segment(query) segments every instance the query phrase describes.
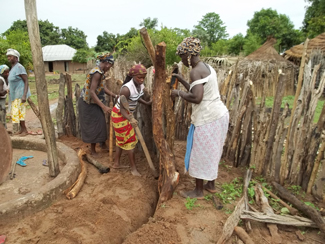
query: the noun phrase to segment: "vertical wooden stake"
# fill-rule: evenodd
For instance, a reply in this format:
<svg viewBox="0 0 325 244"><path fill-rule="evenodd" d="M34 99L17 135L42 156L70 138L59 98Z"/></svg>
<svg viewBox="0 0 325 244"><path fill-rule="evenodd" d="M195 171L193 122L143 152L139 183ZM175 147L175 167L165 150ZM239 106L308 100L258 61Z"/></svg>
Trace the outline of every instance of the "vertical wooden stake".
<svg viewBox="0 0 325 244"><path fill-rule="evenodd" d="M285 159L282 165L281 164L280 177L280 184L283 185L286 177L286 174L288 163L287 155L288 153L291 127L295 113L294 113L296 109L297 105L297 101L301 91L304 74L304 69L305 63L307 56L307 49L309 41L308 37L304 44L304 48L301 62L300 67L298 81L297 89L296 91L294 103L292 109L290 120L288 128L288 131L286 139L285 150Z"/></svg>
<svg viewBox="0 0 325 244"><path fill-rule="evenodd" d="M39 32L39 27L36 6L36 0L25 0L25 11L29 37L31 46L34 69L36 86L37 96L41 118L41 122L45 138L47 150L48 159L49 167L49 174L54 177L58 175L60 171L59 168L57 147L56 146L55 132L50 113L48 95L47 85L45 77L45 72L42 51L42 49Z"/></svg>
<svg viewBox="0 0 325 244"><path fill-rule="evenodd" d="M110 115L109 131L109 155L110 163L113 164L113 132L114 134L113 129L113 124L111 116ZM110 99L109 107L113 109L113 98L114 97L110 96L109 95Z"/></svg>
<svg viewBox="0 0 325 244"><path fill-rule="evenodd" d="M144 40L145 45L149 54L151 60L154 67L156 68L156 63L155 50L153 46L149 35L146 28L144 26L140 31L140 33Z"/></svg>

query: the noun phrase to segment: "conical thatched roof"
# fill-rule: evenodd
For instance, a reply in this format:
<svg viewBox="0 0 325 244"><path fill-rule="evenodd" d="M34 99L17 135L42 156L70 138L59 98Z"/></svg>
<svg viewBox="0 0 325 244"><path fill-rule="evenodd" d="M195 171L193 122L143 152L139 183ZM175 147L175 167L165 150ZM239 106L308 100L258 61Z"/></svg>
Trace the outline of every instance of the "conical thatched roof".
<svg viewBox="0 0 325 244"><path fill-rule="evenodd" d="M313 49L321 49L324 53L325 51L325 33L322 33L309 41L307 51L307 56L309 56ZM300 59L302 58L303 51L304 45L302 44L298 45L297 45L286 51L285 50L284 57L287 59L293 58Z"/></svg>
<svg viewBox="0 0 325 244"><path fill-rule="evenodd" d="M268 39L262 46L252 53L246 57L245 58L244 60L251 61L264 61L271 62L269 61L280 62L286 62L286 60L280 55L278 53L273 46L276 44L276 39L274 38L268 38Z"/></svg>

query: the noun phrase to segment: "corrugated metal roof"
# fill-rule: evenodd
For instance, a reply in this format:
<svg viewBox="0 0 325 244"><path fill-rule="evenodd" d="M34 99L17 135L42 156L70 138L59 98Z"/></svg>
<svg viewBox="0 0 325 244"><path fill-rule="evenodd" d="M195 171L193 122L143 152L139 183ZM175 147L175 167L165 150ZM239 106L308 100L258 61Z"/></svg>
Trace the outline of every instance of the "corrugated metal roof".
<svg viewBox="0 0 325 244"><path fill-rule="evenodd" d="M59 61L66 60L64 61L72 60L72 59L75 54L77 50L73 48L68 46L68 45L63 44L61 45L51 45L45 46L42 48L43 56L44 61Z"/></svg>

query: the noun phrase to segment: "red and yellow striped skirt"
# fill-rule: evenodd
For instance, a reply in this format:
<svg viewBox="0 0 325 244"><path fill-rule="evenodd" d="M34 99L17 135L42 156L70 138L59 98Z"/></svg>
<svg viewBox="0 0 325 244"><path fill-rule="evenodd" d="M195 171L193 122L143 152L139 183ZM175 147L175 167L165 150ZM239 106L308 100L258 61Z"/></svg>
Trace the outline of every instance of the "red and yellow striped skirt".
<svg viewBox="0 0 325 244"><path fill-rule="evenodd" d="M111 113L111 116L115 133L116 139L116 145L121 148L125 150L130 150L134 149L138 141L137 137L136 136L134 128L131 125L128 120L124 118L120 112L120 110L115 107L114 107Z"/></svg>

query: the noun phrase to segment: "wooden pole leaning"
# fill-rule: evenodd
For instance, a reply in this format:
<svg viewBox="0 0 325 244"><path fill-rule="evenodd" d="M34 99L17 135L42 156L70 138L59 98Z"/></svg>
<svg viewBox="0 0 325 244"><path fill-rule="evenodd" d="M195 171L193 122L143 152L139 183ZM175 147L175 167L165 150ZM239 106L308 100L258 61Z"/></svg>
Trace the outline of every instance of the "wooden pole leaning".
<svg viewBox="0 0 325 244"><path fill-rule="evenodd" d="M113 128L112 115L110 116L109 129L109 155L110 163L113 164L113 132L114 134ZM112 110L113 108L113 98L114 97L110 96L110 101L109 106Z"/></svg>
<svg viewBox="0 0 325 244"><path fill-rule="evenodd" d="M142 135L140 129L137 127L135 127L136 135L137 135L142 147L148 162L149 166L152 170L155 177L159 177L158 176L157 172L153 164L148 150ZM120 100L121 104L130 114L133 118L133 115L130 113L129 106L128 102L125 96L123 94L121 97L120 95Z"/></svg>
<svg viewBox="0 0 325 244"><path fill-rule="evenodd" d="M45 72L39 30L38 20L36 6L36 0L25 0L25 9L28 31L31 47L34 68L37 96L41 121L46 143L48 160L49 164L49 172L50 176L54 177L58 175L60 171L59 168L58 157L58 153L56 145L55 133L54 126L52 122L49 106L47 83L45 77Z"/></svg>

